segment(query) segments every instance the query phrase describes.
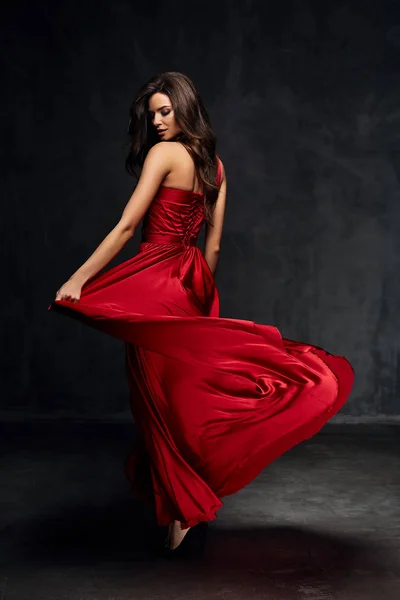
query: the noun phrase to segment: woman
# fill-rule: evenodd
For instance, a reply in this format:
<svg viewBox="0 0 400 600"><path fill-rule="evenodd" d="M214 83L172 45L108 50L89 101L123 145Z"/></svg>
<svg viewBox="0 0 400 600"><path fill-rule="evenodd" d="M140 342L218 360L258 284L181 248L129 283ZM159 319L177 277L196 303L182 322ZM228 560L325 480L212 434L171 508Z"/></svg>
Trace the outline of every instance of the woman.
<svg viewBox="0 0 400 600"><path fill-rule="evenodd" d="M139 440L127 463L127 473L138 496L154 502L158 524L169 528L168 549L175 557L187 554L203 536L207 522L215 518L224 496L234 493L252 481L265 466L296 444L315 434L344 404L352 387L353 371L348 361L311 345L283 339L277 328L243 320L219 318L219 298L214 278L219 258L226 201L227 180L223 164L216 154L216 142L206 110L191 80L180 72L166 72L151 78L139 92L131 108L129 131L132 145L125 165L132 175L141 170L138 183L117 224L89 258L58 291L55 300L49 308L78 319L124 341L126 348L126 369L131 391L131 406L139 434ZM137 255L100 275L99 271L111 261L132 237L142 221L142 240ZM195 244L204 221L206 226L204 254Z"/></svg>

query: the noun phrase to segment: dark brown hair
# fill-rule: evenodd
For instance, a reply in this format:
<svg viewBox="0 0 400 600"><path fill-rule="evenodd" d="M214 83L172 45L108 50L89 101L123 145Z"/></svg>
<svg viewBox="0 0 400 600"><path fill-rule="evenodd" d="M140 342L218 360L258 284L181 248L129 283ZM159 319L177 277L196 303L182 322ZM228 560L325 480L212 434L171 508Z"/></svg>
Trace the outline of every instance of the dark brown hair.
<svg viewBox="0 0 400 600"><path fill-rule="evenodd" d="M151 78L138 92L130 108L130 119L128 129L128 133L130 137L130 150L125 162L126 170L132 175L138 177L148 152L152 146L159 142L159 138L152 124L148 108L149 99L153 94L158 93L166 94L169 98L173 108L176 121L181 131L173 140L183 144L193 158L196 174L204 196L205 214L205 220L211 224L213 208L217 199L219 188L216 184L217 165L216 144L216 138L212 130L210 120L199 94L190 78L179 72L163 72Z"/></svg>

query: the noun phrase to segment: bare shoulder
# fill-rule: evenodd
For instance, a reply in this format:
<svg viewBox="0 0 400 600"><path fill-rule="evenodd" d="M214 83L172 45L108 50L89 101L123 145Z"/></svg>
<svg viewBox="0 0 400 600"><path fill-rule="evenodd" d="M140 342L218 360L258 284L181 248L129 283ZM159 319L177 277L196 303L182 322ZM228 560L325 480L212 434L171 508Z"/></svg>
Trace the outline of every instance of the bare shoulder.
<svg viewBox="0 0 400 600"><path fill-rule="evenodd" d="M188 162L192 160L190 155L187 149L181 142L175 141L172 141L168 142L159 142L168 145L168 147L172 155L179 160L181 160L187 158Z"/></svg>
<svg viewBox="0 0 400 600"><path fill-rule="evenodd" d="M169 144L168 142L160 141L153 145L150 149L148 153L148 155L157 156L161 156L166 155L171 153L170 151Z"/></svg>
<svg viewBox="0 0 400 600"><path fill-rule="evenodd" d="M150 154L157 159L162 161L166 161L170 166L174 166L177 163L179 163L186 158L190 161L190 156L187 151L180 143L176 142L160 141L153 145L151 149L148 151L148 157Z"/></svg>
<svg viewBox="0 0 400 600"><path fill-rule="evenodd" d="M168 142L161 141L152 146L146 155L145 164L151 168L164 166L169 169L170 169L174 162L174 157L169 146Z"/></svg>

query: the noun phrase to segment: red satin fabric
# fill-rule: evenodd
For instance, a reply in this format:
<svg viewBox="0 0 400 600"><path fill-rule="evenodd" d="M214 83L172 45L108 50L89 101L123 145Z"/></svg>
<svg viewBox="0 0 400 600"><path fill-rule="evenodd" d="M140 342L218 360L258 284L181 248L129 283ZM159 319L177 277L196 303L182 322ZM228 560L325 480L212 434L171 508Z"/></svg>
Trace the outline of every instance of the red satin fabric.
<svg viewBox="0 0 400 600"><path fill-rule="evenodd" d="M238 319L219 318L219 295L213 276L200 250L195 244L204 219L203 197L199 194L161 186L144 219L142 229L143 238L136 256L94 278L83 287L80 302L56 301L48 308L77 319L126 342L126 370L131 392L131 408L140 437L125 466L135 495L155 503L158 524L166 525L176 518L185 527L216 518L216 512L223 505L221 498L234 493L249 483L271 462L293 446L315 434L345 404L355 377L349 361L309 344L284 339L275 327Z"/></svg>

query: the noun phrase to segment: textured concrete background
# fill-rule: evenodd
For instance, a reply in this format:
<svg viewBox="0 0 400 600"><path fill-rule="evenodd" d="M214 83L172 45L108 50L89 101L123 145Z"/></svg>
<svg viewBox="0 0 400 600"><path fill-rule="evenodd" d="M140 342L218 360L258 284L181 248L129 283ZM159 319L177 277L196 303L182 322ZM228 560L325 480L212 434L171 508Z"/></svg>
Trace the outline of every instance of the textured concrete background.
<svg viewBox="0 0 400 600"><path fill-rule="evenodd" d="M217 281L222 299L221 316L244 318L278 326L285 337L313 343L350 359L356 371L356 385L342 415L366 417L400 415L399 395L400 205L399 183L400 161L400 21L397 1L366 2L361 0L208 2L138 3L126 0L9 2L3 3L2 36L3 131L2 176L3 309L1 313L3 340L1 407L21 414L95 417L125 415L128 407L128 387L125 381L122 343L46 310L58 287L79 267L116 223L132 191L133 181L123 170L129 106L138 87L156 72L179 69L194 79L210 113L229 181L226 222ZM136 252L140 233L110 265L123 261Z"/></svg>

